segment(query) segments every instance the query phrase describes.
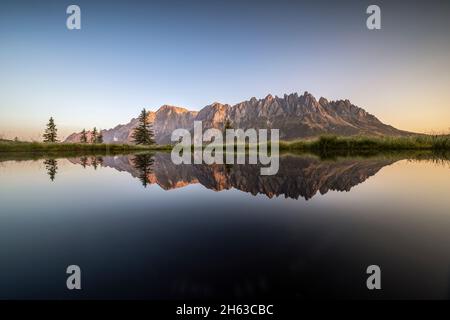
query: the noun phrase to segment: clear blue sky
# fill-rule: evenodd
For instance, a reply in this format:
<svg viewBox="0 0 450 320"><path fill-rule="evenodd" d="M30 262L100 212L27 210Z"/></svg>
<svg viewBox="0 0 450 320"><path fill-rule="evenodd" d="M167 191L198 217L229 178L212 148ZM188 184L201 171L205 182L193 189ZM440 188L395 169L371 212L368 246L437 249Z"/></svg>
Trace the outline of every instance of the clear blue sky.
<svg viewBox="0 0 450 320"><path fill-rule="evenodd" d="M9 137L19 136L24 139L38 139L49 117L55 117L62 136L83 128L109 128L135 117L143 107L153 111L163 104L171 104L197 110L215 101L233 104L253 97L263 97L269 93L280 95L285 93L309 91L318 98L322 96L332 99L349 99L386 122L402 129L419 131L446 130L450 127L450 1L338 1L250 1L167 1L4 1L0 2L0 134ZM374 2L381 6L382 13L382 31L369 31L366 27L366 7ZM81 6L82 30L69 31L66 27L66 9L70 3Z"/></svg>

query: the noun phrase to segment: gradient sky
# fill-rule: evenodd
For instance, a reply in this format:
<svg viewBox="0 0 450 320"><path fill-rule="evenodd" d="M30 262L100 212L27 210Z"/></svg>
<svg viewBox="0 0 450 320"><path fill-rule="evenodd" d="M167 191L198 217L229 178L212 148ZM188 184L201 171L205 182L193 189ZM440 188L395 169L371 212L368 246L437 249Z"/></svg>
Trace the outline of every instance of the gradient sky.
<svg viewBox="0 0 450 320"><path fill-rule="evenodd" d="M232 104L254 97L262 98L268 94L281 95L285 93L309 91L318 98L323 96L329 99L348 99L385 122L401 129L420 132L450 131L450 1L338 1L230 1L36 1L2 1L0 5L0 134L7 138L40 139L48 117L54 116L62 137L80 129L95 127L104 129L127 122L138 114L142 107L153 110L166 103L197 110L215 101ZM382 14L382 30L371 31L366 28L366 7L371 4L379 4ZM66 7L71 4L79 4L82 14L82 29L71 31L66 28Z"/></svg>

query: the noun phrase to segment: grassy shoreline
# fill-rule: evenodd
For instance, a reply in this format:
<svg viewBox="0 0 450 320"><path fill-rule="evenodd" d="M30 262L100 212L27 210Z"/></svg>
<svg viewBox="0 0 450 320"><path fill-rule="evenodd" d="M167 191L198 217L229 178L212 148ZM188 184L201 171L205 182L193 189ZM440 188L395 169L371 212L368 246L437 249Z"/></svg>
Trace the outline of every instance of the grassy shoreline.
<svg viewBox="0 0 450 320"><path fill-rule="evenodd" d="M30 142L3 141L0 141L0 152L76 152L83 153L81 152L91 153L95 152L110 153L115 153L137 151L148 151L171 150L172 146L168 145L155 145L147 146L128 144L93 144L71 143L52 143Z"/></svg>
<svg viewBox="0 0 450 320"><path fill-rule="evenodd" d="M300 151L325 152L360 152L416 150L425 150L446 151L450 151L450 135L422 135L418 136L396 137L378 137L356 136L345 137L331 136L321 136L317 139L289 141L279 141L279 151ZM107 153L114 153L140 151L171 151L172 145L152 145L148 146L128 144L92 144L70 143L56 143L22 142L0 140L0 152L63 152L92 153L96 152Z"/></svg>
<svg viewBox="0 0 450 320"><path fill-rule="evenodd" d="M442 135L430 136L421 135L419 136L393 137L379 137L357 136L342 137L334 136L322 136L316 139L312 140L284 141L280 141L279 148L284 151L296 150L315 151L368 151L423 150L450 150L450 135Z"/></svg>
<svg viewBox="0 0 450 320"><path fill-rule="evenodd" d="M300 156L309 155L318 157L322 160L336 160L340 158L359 157L363 158L384 157L406 157L414 159L450 159L450 151L449 136L444 142L431 139L402 138L328 137L321 137L317 139L286 142L282 141L279 146L281 156ZM167 145L142 146L127 144L57 144L17 142L0 140L0 162L11 160L35 160L47 158L65 158L87 156L106 156L125 155L141 153L168 152L172 151L172 146ZM245 145L247 153L249 146ZM223 152L226 153L226 147ZM268 149L270 154L270 146Z"/></svg>

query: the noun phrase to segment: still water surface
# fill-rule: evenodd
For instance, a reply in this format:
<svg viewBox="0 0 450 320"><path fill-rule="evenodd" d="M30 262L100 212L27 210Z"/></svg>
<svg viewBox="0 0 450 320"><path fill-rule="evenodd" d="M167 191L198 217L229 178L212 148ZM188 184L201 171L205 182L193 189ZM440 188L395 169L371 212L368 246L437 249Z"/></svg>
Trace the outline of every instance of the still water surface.
<svg viewBox="0 0 450 320"><path fill-rule="evenodd" d="M397 156L379 156L368 158L343 158L324 160L309 155L281 157L279 174L272 176L259 176L259 167L250 165L173 165L168 153L136 155L0 161L0 298L63 298L216 299L263 298L450 298L450 163L446 160L412 160ZM82 291L66 290L66 268L74 263L82 269ZM369 292L366 287L366 267L373 264L380 265L382 290Z"/></svg>

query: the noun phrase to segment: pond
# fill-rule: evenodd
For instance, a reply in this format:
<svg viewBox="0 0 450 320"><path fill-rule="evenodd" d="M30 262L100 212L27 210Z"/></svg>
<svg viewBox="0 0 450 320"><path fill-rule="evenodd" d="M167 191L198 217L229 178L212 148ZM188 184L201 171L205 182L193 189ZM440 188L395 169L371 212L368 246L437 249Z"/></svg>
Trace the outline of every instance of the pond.
<svg viewBox="0 0 450 320"><path fill-rule="evenodd" d="M12 156L0 158L0 299L89 299L93 298L156 299L242 299L263 298L272 299L335 298L450 298L450 161L435 156L385 155L325 158L306 154L281 156L279 172L273 176L261 176L258 165L174 165L168 153L140 154L129 155L60 157ZM68 290L66 269L71 264L81 268L82 290ZM381 290L368 290L366 268L375 264L381 269Z"/></svg>

